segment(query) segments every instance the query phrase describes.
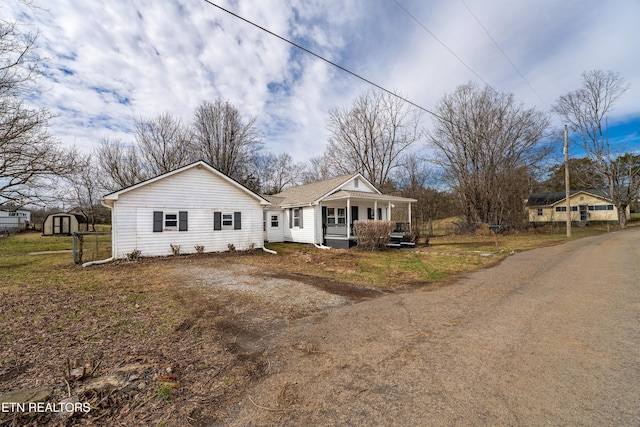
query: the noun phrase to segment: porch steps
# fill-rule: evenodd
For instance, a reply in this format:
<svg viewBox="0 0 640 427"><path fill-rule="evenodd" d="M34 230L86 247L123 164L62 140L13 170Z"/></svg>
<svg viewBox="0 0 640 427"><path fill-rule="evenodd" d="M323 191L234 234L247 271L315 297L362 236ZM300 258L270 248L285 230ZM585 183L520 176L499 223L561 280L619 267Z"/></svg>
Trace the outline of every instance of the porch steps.
<svg viewBox="0 0 640 427"><path fill-rule="evenodd" d="M392 233L390 239L389 243L386 245L389 247L395 248L408 247L414 247L416 243L410 242L405 240L405 235L400 233Z"/></svg>

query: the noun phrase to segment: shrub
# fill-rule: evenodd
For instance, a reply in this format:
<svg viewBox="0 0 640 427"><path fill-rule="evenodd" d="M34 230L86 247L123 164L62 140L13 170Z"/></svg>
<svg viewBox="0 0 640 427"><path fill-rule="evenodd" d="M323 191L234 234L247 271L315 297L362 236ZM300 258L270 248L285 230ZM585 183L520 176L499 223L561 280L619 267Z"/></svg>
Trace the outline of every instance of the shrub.
<svg viewBox="0 0 640 427"><path fill-rule="evenodd" d="M357 238L358 246L359 249L373 251L386 249L394 227L394 223L389 221L354 221L354 233Z"/></svg>
<svg viewBox="0 0 640 427"><path fill-rule="evenodd" d="M131 252L126 254L127 260L134 261L138 260L141 256L141 251L137 249L135 249Z"/></svg>
<svg viewBox="0 0 640 427"><path fill-rule="evenodd" d="M198 255L199 254L203 254L205 249L206 248L202 245L195 245L194 247Z"/></svg>
<svg viewBox="0 0 640 427"><path fill-rule="evenodd" d="M235 245L231 243L230 243L227 245L229 252L235 252L236 250Z"/></svg>
<svg viewBox="0 0 640 427"><path fill-rule="evenodd" d="M178 245L170 244L171 249L174 256L176 256L180 255L181 247L183 245Z"/></svg>

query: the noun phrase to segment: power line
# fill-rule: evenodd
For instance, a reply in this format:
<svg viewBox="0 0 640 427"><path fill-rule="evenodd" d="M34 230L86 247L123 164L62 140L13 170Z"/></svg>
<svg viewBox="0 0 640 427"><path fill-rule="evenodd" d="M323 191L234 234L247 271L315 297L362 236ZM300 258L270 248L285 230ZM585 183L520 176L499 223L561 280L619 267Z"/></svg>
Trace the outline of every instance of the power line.
<svg viewBox="0 0 640 427"><path fill-rule="evenodd" d="M544 100L520 71L492 36L487 29L466 3L465 0L460 0L469 12L482 28L498 49L524 81L538 98L549 108L548 104Z"/></svg>
<svg viewBox="0 0 640 427"><path fill-rule="evenodd" d="M406 102L423 111L438 118L442 118L439 115L393 92L353 72L348 69L325 58L302 46L271 31L237 14L216 4L209 0L202 0L205 2L251 25L285 42L341 70L387 93Z"/></svg>
<svg viewBox="0 0 640 427"><path fill-rule="evenodd" d="M398 0L394 0L397 5L430 35L456 58L470 71L486 85L491 86L475 71L468 65L450 48L442 41L432 32L416 17L403 6Z"/></svg>

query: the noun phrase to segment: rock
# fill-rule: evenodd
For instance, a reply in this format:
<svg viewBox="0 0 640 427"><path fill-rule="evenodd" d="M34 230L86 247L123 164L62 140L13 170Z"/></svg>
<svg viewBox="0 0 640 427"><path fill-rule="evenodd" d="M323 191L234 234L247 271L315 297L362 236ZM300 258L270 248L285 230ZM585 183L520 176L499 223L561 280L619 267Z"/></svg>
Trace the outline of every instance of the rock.
<svg viewBox="0 0 640 427"><path fill-rule="evenodd" d="M47 386L42 387L30 389L17 390L5 393L0 395L0 404L5 403L18 403L39 402L43 402L50 396L52 392L52 388Z"/></svg>
<svg viewBox="0 0 640 427"><path fill-rule="evenodd" d="M80 402L78 397L79 396L75 395L68 398L61 400L59 404L60 410L57 414L59 418L66 419L70 418L76 411L78 407Z"/></svg>

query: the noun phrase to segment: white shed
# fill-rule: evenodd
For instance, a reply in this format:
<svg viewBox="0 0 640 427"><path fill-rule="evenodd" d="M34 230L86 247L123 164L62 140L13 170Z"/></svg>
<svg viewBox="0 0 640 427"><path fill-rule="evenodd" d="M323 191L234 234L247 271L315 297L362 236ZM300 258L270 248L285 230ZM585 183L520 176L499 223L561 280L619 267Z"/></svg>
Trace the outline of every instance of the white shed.
<svg viewBox="0 0 640 427"><path fill-rule="evenodd" d="M112 257L123 258L135 250L141 251L141 256L161 256L173 254L171 245L180 245L180 253L195 253L195 246L204 246L204 252L214 252L227 251L230 243L238 250L263 247L263 207L270 203L264 198L202 161L199 161L105 196L101 203L112 211Z"/></svg>

